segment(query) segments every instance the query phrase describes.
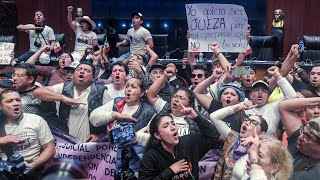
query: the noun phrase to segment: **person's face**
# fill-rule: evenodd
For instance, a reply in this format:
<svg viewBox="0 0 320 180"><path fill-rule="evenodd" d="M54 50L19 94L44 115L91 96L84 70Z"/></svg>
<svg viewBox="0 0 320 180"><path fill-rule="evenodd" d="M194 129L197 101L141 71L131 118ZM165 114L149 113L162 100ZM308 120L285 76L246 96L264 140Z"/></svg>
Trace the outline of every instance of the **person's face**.
<svg viewBox="0 0 320 180"><path fill-rule="evenodd" d="M32 85L34 78L32 76L28 76L27 74L27 70L25 69L20 68L16 68L14 73L12 77L13 81L13 85L18 92L19 90L19 92L27 90L28 88L33 86L33 83Z"/></svg>
<svg viewBox="0 0 320 180"><path fill-rule="evenodd" d="M246 75L241 75L241 78L242 84L246 89L250 89L252 85L256 80L256 75L254 71L254 70L251 69L250 72L250 74Z"/></svg>
<svg viewBox="0 0 320 180"><path fill-rule="evenodd" d="M200 83L206 79L205 75L205 71L203 70L195 69L197 70L193 70L191 76L191 81L193 86L195 87Z"/></svg>
<svg viewBox="0 0 320 180"><path fill-rule="evenodd" d="M34 16L35 23L40 25L41 24L42 24L45 18L44 17L42 12L39 11L35 13L35 18Z"/></svg>
<svg viewBox="0 0 320 180"><path fill-rule="evenodd" d="M133 26L137 26L135 25L141 26L143 22L143 21L139 16L135 15L132 19L132 22Z"/></svg>
<svg viewBox="0 0 320 180"><path fill-rule="evenodd" d="M127 81L125 88L125 100L127 104L131 106L136 105L138 105L140 101L140 99L144 94L141 89L140 86L141 81L137 80L139 79L132 78Z"/></svg>
<svg viewBox="0 0 320 180"><path fill-rule="evenodd" d="M125 83L125 81L127 77L127 75L124 67L119 65L114 65L116 66L113 66L112 70L111 77L113 84L118 85L124 85Z"/></svg>
<svg viewBox="0 0 320 180"><path fill-rule="evenodd" d="M258 106L256 107L261 107L265 105L267 102L269 96L268 91L268 90L263 87L256 87L255 90L254 88L250 94L250 97L254 104Z"/></svg>
<svg viewBox="0 0 320 180"><path fill-rule="evenodd" d="M247 30L246 33L246 39L248 40L250 37L251 29L251 25L248 24Z"/></svg>
<svg viewBox="0 0 320 180"><path fill-rule="evenodd" d="M14 92L9 92L5 94L2 100L0 105L4 113L8 119L16 119L21 115L22 111L22 103L21 98L19 94L20 93Z"/></svg>
<svg viewBox="0 0 320 180"><path fill-rule="evenodd" d="M267 175L270 175L276 173L278 170L278 166L274 164L272 164L271 159L271 154L269 148L269 142L265 143L261 143L261 147L259 149L259 158L261 161L261 166L264 171ZM247 172L250 172L250 164L249 160L247 160L247 164L249 165L247 169Z"/></svg>
<svg viewBox="0 0 320 180"><path fill-rule="evenodd" d="M82 21L80 22L81 28L83 31L87 31L90 30L89 27L89 23L86 21Z"/></svg>
<svg viewBox="0 0 320 180"><path fill-rule="evenodd" d="M62 69L67 66L71 64L72 62L71 58L67 53L63 53L59 58L58 64L59 62L59 67Z"/></svg>
<svg viewBox="0 0 320 180"><path fill-rule="evenodd" d="M176 115L181 115L181 110L183 109L181 105L181 104L186 107L189 107L190 105L190 100L186 92L182 90L179 90L172 96L171 101L171 109L173 114Z"/></svg>
<svg viewBox="0 0 320 180"><path fill-rule="evenodd" d="M74 80L74 71L76 70L68 70L67 73L67 80Z"/></svg>
<svg viewBox="0 0 320 180"><path fill-rule="evenodd" d="M312 87L316 88L320 88L320 66L316 67L313 67L310 73L310 80Z"/></svg>
<svg viewBox="0 0 320 180"><path fill-rule="evenodd" d="M211 69L213 71L216 69L222 69L222 67L219 61L218 60L214 60L216 61L213 61Z"/></svg>
<svg viewBox="0 0 320 180"><path fill-rule="evenodd" d="M239 102L239 96L237 92L232 88L227 88L222 92L220 100L221 104L222 102L222 107L226 107L232 105L238 104Z"/></svg>
<svg viewBox="0 0 320 180"><path fill-rule="evenodd" d="M168 63L166 67L169 68L170 67L174 70L175 74L177 73L177 69L175 64L171 63L169 63L169 65Z"/></svg>
<svg viewBox="0 0 320 180"><path fill-rule="evenodd" d="M240 131L240 138L245 138L250 136L254 136L254 129L256 128L257 135L261 133L261 127L260 125L261 121L259 116L251 115L253 116L245 117L247 118L243 120Z"/></svg>
<svg viewBox="0 0 320 180"><path fill-rule="evenodd" d="M75 69L74 76L74 83L77 85L87 85L92 83L93 82L93 78L94 76L93 71L91 66L86 64L81 64Z"/></svg>
<svg viewBox="0 0 320 180"><path fill-rule="evenodd" d="M303 149L308 147L304 147L310 145L310 143L317 143L318 141L317 137L311 132L309 130L306 126L302 127L301 125L300 130L300 136L298 137L297 144L297 148L298 150Z"/></svg>
<svg viewBox="0 0 320 180"><path fill-rule="evenodd" d="M150 79L153 83L154 82L158 79L164 74L164 70L159 68L156 68L152 70L150 74Z"/></svg>
<svg viewBox="0 0 320 180"><path fill-rule="evenodd" d="M160 140L163 146L173 147L177 145L179 142L178 130L174 121L171 117L167 116L165 116L161 118L161 119L158 126L158 133L155 133L154 136L159 140Z"/></svg>
<svg viewBox="0 0 320 180"><path fill-rule="evenodd" d="M314 118L319 117L320 113L320 106L313 106L305 108L305 113L307 120L310 120Z"/></svg>

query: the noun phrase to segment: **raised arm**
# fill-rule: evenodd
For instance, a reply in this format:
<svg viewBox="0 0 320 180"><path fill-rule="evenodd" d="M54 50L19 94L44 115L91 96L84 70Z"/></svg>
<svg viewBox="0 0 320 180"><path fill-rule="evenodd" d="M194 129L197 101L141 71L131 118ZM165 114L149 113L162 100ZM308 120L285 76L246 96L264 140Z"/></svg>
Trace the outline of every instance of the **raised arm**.
<svg viewBox="0 0 320 180"><path fill-rule="evenodd" d="M213 83L215 79L219 78L222 74L223 72L219 69L215 69L210 77L207 78L199 84L196 87L193 91L198 101L203 108L204 108L207 112L209 108L212 101L212 98L209 97L204 93L209 86Z"/></svg>
<svg viewBox="0 0 320 180"><path fill-rule="evenodd" d="M311 98L297 98L286 100L280 103L279 107L281 118L282 123L284 126L288 135L289 136L298 129L302 124L296 112L296 110L302 109L305 108L312 106L319 106L320 102L320 97L315 97Z"/></svg>
<svg viewBox="0 0 320 180"><path fill-rule="evenodd" d="M282 77L281 73L279 72L279 68L275 66L273 66L268 69L268 73L273 76L273 77L277 84L279 86L283 93L283 99L288 99L296 97L296 93L292 86L291 85L287 80L287 79Z"/></svg>
<svg viewBox="0 0 320 180"><path fill-rule="evenodd" d="M164 74L158 79L154 82L153 83L149 88L147 93L147 97L150 104L154 106L156 102L159 98L158 95L160 91L164 86L167 81L173 76L174 72L174 70L173 69L169 67L164 70Z"/></svg>
<svg viewBox="0 0 320 180"><path fill-rule="evenodd" d="M75 31L76 31L76 27L77 29L76 25L75 25L71 22L73 21L72 17L73 7L72 6L68 6L67 9L68 13L67 17L68 23L72 30Z"/></svg>
<svg viewBox="0 0 320 180"><path fill-rule="evenodd" d="M210 45L210 47L213 51L214 54L218 59L224 71L227 71L229 66L229 69L231 65L230 64L228 61L221 52L219 48L219 44L216 42L212 42Z"/></svg>
<svg viewBox="0 0 320 180"><path fill-rule="evenodd" d="M50 50L50 46L46 45L44 46L40 49L27 60L26 63L33 64L37 63L36 62L39 58L42 53L48 51L49 48Z"/></svg>
<svg viewBox="0 0 320 180"><path fill-rule="evenodd" d="M42 27L36 27L32 25L23 25L21 24L16 27L17 29L17 30L21 31L32 30L40 30L44 28Z"/></svg>
<svg viewBox="0 0 320 180"><path fill-rule="evenodd" d="M145 45L144 48L146 52L150 55L150 58L148 64L150 67L154 64L156 64L158 61L158 55L151 49L149 45Z"/></svg>

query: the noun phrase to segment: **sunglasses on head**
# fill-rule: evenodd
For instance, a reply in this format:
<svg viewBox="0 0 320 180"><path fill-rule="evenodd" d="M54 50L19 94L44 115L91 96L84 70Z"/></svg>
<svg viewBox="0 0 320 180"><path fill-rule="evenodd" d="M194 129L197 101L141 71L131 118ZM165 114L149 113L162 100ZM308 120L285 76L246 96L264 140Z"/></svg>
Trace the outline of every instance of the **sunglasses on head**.
<svg viewBox="0 0 320 180"><path fill-rule="evenodd" d="M194 77L202 78L203 76L203 74L191 74L191 78L196 78Z"/></svg>

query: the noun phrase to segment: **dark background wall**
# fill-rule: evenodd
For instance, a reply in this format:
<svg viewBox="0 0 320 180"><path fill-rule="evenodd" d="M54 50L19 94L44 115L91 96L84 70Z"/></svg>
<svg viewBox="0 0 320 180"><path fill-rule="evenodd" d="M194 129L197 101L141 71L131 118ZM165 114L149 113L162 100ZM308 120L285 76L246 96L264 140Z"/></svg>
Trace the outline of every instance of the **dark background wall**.
<svg viewBox="0 0 320 180"><path fill-rule="evenodd" d="M83 8L85 14L95 19L97 24L101 24L100 32L103 32L103 28L107 28L109 26L113 26L120 33L125 33L130 25L130 11L137 10L142 12L146 18L145 24L149 21L152 26L150 27L151 33L168 33L176 38L168 42L174 47L169 47L169 51L180 45L185 39L186 18L185 13L184 4L189 3L229 3L238 4L244 6L249 18L249 22L253 28L252 35L268 35L271 31L271 24L274 10L278 8L284 9L285 17L285 28L284 51L286 55L291 45L297 41L297 38L303 35L319 35L320 29L320 22L318 19L318 7L320 7L320 1L316 0L307 0L309 1L298 0L223 0L210 1L206 0L188 0L190 1L177 0L173 1L169 0L153 0L151 1L137 0L51 0L13 0L16 2L17 18L17 24L33 23L34 12L37 10L42 10L46 18L45 22L55 30L55 33L65 33L67 49L70 51L74 43L73 31L69 28L66 17L67 15L66 7L70 5ZM17 55L27 50L29 45L27 34L22 32L15 32L18 38L17 49ZM168 23L168 29L163 28L164 23ZM123 23L127 24L125 28L121 28ZM0 1L1 8L4 1ZM8 18L4 18L6 21Z"/></svg>

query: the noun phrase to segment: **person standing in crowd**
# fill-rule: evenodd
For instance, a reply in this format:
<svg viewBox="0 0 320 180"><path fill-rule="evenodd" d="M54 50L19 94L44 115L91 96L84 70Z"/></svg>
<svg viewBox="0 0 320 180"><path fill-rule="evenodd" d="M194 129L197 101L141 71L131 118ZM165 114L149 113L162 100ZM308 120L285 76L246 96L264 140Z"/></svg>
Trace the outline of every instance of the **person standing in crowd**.
<svg viewBox="0 0 320 180"><path fill-rule="evenodd" d="M313 66L313 69L312 67L309 77L310 75L310 83L311 87L310 85L308 89L309 90L313 93L314 93L315 96L320 96L320 64L317 64Z"/></svg>
<svg viewBox="0 0 320 180"><path fill-rule="evenodd" d="M174 86L176 90L180 88L188 87L188 82L183 78L178 75L178 70L176 64L175 64L172 62L171 62L166 65L166 68L170 67L173 68L175 73L174 74L170 79L168 82L170 85Z"/></svg>
<svg viewBox="0 0 320 180"><path fill-rule="evenodd" d="M250 147L248 151L249 158L247 161L247 174L249 174L250 180L271 180L276 179L283 180L287 180L291 177L293 170L293 161L292 157L289 152L284 145L282 145L280 141L272 138L259 139L259 137L255 130L254 136L249 138L245 140L244 145L249 145Z"/></svg>
<svg viewBox="0 0 320 180"><path fill-rule="evenodd" d="M300 119L295 111L297 109L309 108L316 109L320 109L320 97L313 97L311 98L297 98L288 100L281 102L279 106L281 118L284 127L288 135L288 149L293 157L294 159L293 165L294 167L294 173L292 179L317 179L320 175L320 161L318 156L320 152L319 144L320 142L320 118L318 113L313 119L309 120L305 126L302 123ZM310 148L314 150L312 151L305 150Z"/></svg>
<svg viewBox="0 0 320 180"><path fill-rule="evenodd" d="M114 63L111 67L112 72L111 73L111 77L112 83L105 85L107 87L107 91L109 94L113 99L117 97L125 97L125 92L126 80L129 72L128 67L128 66L123 64L119 62L120 63Z"/></svg>
<svg viewBox="0 0 320 180"><path fill-rule="evenodd" d="M248 147L241 142L245 140L254 135L255 131L261 138L267 133L268 129L268 125L265 119L260 115L251 114L253 115L247 115L242 121L241 127L239 133L229 128L223 120L226 117L237 112L247 110L253 108L250 102L245 101L238 104L220 109L210 114L210 119L220 133L222 139L225 141L222 154L220 155L215 172L214 178L215 180L222 179L240 179L247 176L245 169L246 162L248 158L248 154L247 153Z"/></svg>
<svg viewBox="0 0 320 180"><path fill-rule="evenodd" d="M49 86L36 89L33 94L35 97L45 101L60 101L59 110L59 122L55 123L58 124L60 129L61 129L73 136L77 138L82 142L91 141L96 141L100 138L99 135L106 133L106 126L98 128L94 127L89 121L89 116L93 110L108 102L112 99L109 95L107 91L105 91L106 87L102 85L95 83L94 80L95 69L94 65L88 62L84 61L79 64L75 70L73 79L74 80L52 86Z"/></svg>
<svg viewBox="0 0 320 180"><path fill-rule="evenodd" d="M36 11L35 13L34 20L34 24L29 24L23 25L21 24L17 26L17 30L27 32L29 35L29 45L30 49L19 57L18 60L20 62L24 62L28 59L43 46L48 45L50 46L49 51L46 51L49 55L54 48L55 40L55 35L53 29L47 25L43 24L45 19L44 14L40 11Z"/></svg>
<svg viewBox="0 0 320 180"><path fill-rule="evenodd" d="M63 83L68 80L68 73L64 68L68 66L74 61L73 58L70 53L66 52L63 52L58 58L58 67L49 66L45 66L35 65L36 68L39 73L40 76L41 74L44 78L43 84L51 86L56 84ZM47 51L48 46L44 46L33 55L26 61L26 63L35 64L38 58L39 58L42 53Z"/></svg>
<svg viewBox="0 0 320 180"><path fill-rule="evenodd" d="M98 44L97 37L96 33L92 31L96 28L96 23L87 16L80 17L76 17L76 21L81 25L78 27L72 23L72 15L73 9L72 5L67 7L68 14L67 19L70 27L75 33L75 44L74 49L75 59L77 59L77 61L80 61L81 57L85 54L85 50L88 48L92 48Z"/></svg>
<svg viewBox="0 0 320 180"><path fill-rule="evenodd" d="M141 12L133 12L131 13L132 19L132 23L133 27L128 30L126 39L122 40L124 41L118 42L116 43L116 47L130 45L130 52L124 54L118 58L117 58L116 62L122 62L130 57L133 52L135 52L139 54L144 56L145 54L144 50L143 49L144 45L149 45L149 48L153 49L154 46L153 41L151 34L147 29L142 26L144 17Z"/></svg>
<svg viewBox="0 0 320 180"><path fill-rule="evenodd" d="M143 180L160 179L199 179L198 174L199 170L198 163L208 150L214 147L215 142L218 140L219 135L216 129L205 119L200 115L195 112L195 110L190 107L184 107L182 104L182 114L196 123L200 130L201 134L192 134L181 137L179 137L178 128L172 116L167 113L158 113L151 121L149 128L150 136L147 143L146 150L141 163L139 173L139 179Z"/></svg>
<svg viewBox="0 0 320 180"><path fill-rule="evenodd" d="M31 167L34 169L40 168L47 162L55 155L55 146L53 142L53 137L48 125L44 119L34 114L24 113L22 106L22 100L18 92L14 90L4 90L0 95L0 106L3 111L5 118L0 121L0 156L5 160L10 156L14 154L18 154L24 157L25 163L26 165Z"/></svg>

